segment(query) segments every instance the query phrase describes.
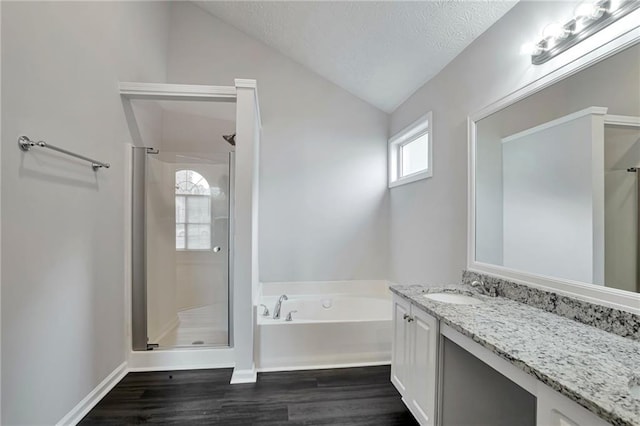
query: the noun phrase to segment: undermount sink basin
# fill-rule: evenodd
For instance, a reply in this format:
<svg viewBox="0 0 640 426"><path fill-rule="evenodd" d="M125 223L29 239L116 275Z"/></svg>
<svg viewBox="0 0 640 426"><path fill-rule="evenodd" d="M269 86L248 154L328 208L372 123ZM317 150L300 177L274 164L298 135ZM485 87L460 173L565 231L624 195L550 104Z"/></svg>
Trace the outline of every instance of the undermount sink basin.
<svg viewBox="0 0 640 426"><path fill-rule="evenodd" d="M479 299L469 296L461 294L451 293L430 293L428 294L424 294L423 297L434 301L446 303L455 304L471 305L483 303L483 301Z"/></svg>

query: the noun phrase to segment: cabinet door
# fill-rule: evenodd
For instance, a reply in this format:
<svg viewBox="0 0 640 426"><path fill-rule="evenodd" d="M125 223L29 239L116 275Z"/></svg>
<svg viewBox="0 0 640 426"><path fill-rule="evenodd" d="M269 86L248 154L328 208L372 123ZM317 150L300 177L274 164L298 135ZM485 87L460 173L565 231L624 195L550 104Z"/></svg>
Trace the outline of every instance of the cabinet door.
<svg viewBox="0 0 640 426"><path fill-rule="evenodd" d="M391 377L392 382L403 397L407 396L407 382L409 353L409 324L407 321L409 317L410 305L407 301L396 296L393 296L393 333L392 354Z"/></svg>
<svg viewBox="0 0 640 426"><path fill-rule="evenodd" d="M435 417L437 382L437 354L438 332L438 323L435 318L419 310L414 308L411 313L410 329L412 334L411 338L412 342L410 359L411 371L410 397L411 410L420 424L424 426L435 426Z"/></svg>

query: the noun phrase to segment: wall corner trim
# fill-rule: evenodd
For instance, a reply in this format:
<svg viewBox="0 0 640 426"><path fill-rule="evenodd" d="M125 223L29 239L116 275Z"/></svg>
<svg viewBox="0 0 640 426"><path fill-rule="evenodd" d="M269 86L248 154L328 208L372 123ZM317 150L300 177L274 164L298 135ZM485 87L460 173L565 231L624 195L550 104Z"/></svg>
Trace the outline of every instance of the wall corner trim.
<svg viewBox="0 0 640 426"><path fill-rule="evenodd" d="M631 116L615 115L611 115L607 114L605 117L605 125L610 125L628 127L640 127L640 117Z"/></svg>
<svg viewBox="0 0 640 426"><path fill-rule="evenodd" d="M129 99L154 100L206 101L225 102L236 102L236 88L231 86L190 85L188 84L176 84L133 82L119 82L119 90L122 97Z"/></svg>
<svg viewBox="0 0 640 426"><path fill-rule="evenodd" d="M253 383L257 382L257 371L255 365L250 369L243 369L245 370L234 369L230 382L230 384Z"/></svg>
<svg viewBox="0 0 640 426"><path fill-rule="evenodd" d="M238 88L243 89L253 89L254 93L255 101L257 112L257 116L259 128L262 129L261 115L260 111L257 84L257 80L253 79L235 79L234 81L236 92Z"/></svg>
<svg viewBox="0 0 640 426"><path fill-rule="evenodd" d="M100 383L84 398L59 421L56 424L56 426L71 425L77 425L91 409L96 406L109 391L124 378L124 376L128 373L127 362L125 361L118 366Z"/></svg>
<svg viewBox="0 0 640 426"><path fill-rule="evenodd" d="M574 120L590 115L599 115L606 116L608 109L607 107L601 107L593 106L544 123L539 125L502 138L502 144L521 139L526 136L549 129Z"/></svg>
<svg viewBox="0 0 640 426"><path fill-rule="evenodd" d="M235 87L238 88L238 87L245 88L250 88L257 89L257 81L254 79L236 79L234 80L235 84Z"/></svg>

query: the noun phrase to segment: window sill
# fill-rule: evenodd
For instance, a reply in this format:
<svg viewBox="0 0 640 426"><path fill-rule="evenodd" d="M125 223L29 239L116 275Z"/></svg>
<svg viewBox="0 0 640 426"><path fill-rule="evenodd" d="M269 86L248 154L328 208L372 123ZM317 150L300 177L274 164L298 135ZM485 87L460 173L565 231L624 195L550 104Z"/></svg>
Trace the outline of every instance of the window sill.
<svg viewBox="0 0 640 426"><path fill-rule="evenodd" d="M432 177L432 172L430 169L419 172L397 179L393 181L389 182L388 187L392 188L410 183L420 180Z"/></svg>

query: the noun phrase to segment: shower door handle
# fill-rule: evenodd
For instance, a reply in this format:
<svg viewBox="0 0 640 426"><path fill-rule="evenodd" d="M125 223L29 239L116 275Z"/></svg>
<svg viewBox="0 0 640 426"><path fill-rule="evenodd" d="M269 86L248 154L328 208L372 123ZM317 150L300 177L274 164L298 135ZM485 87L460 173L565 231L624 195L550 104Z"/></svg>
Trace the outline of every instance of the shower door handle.
<svg viewBox="0 0 640 426"><path fill-rule="evenodd" d="M220 246L216 246L213 248L213 252L217 253L218 252L222 249L221 248Z"/></svg>

